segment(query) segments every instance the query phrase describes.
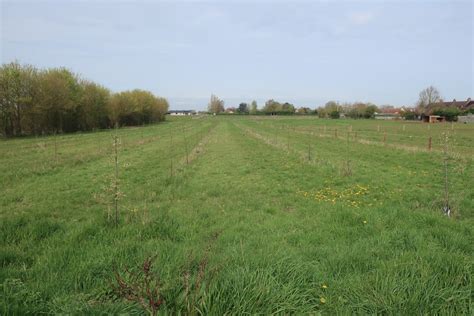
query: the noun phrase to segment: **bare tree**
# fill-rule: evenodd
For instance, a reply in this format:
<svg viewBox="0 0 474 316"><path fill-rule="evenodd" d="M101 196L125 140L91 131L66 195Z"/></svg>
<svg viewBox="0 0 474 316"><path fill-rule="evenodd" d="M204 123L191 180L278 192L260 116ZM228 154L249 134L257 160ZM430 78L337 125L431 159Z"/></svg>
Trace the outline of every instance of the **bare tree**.
<svg viewBox="0 0 474 316"><path fill-rule="evenodd" d="M208 111L212 113L219 113L224 111L224 101L220 99L216 96L215 95L211 95L211 97L210 101L208 105Z"/></svg>
<svg viewBox="0 0 474 316"><path fill-rule="evenodd" d="M419 97L419 99L417 103L417 107L421 112L425 112L424 111L429 104L440 102L442 101L439 90L433 86L429 86L420 92Z"/></svg>
<svg viewBox="0 0 474 316"><path fill-rule="evenodd" d="M254 99L251 103L249 113L253 115L255 115L257 112L257 107L258 109L257 103Z"/></svg>

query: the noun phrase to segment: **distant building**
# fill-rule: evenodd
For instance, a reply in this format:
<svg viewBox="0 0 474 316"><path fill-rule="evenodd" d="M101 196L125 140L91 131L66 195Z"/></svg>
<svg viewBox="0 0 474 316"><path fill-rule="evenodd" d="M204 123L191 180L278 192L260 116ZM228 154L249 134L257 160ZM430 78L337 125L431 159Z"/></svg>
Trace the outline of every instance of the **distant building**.
<svg viewBox="0 0 474 316"><path fill-rule="evenodd" d="M446 120L447 119L443 116L435 115L430 115L428 116L424 116L424 121L427 122L432 123L445 122Z"/></svg>
<svg viewBox="0 0 474 316"><path fill-rule="evenodd" d="M400 119L401 117L400 113L404 111L404 109L400 109L391 107L381 108L381 112L378 112L374 113L374 118L380 120L393 120Z"/></svg>
<svg viewBox="0 0 474 316"><path fill-rule="evenodd" d="M422 121L431 123L438 122L443 122L447 119L441 116L433 115L437 110L452 109L457 109L463 112L468 110L474 108L474 101L469 98L464 101L458 101L454 98L453 101L445 102L437 102L428 104L424 110L421 117Z"/></svg>
<svg viewBox="0 0 474 316"><path fill-rule="evenodd" d="M454 98L453 101L447 102L438 102L429 104L426 108L425 114L431 114L434 110L438 109L447 108L456 108L462 111L466 111L472 108L474 108L474 101L469 98L467 100L463 101L458 101Z"/></svg>
<svg viewBox="0 0 474 316"><path fill-rule="evenodd" d="M196 111L194 110L169 110L167 114L174 116L183 116L192 115L196 115Z"/></svg>
<svg viewBox="0 0 474 316"><path fill-rule="evenodd" d="M374 116L375 119L382 120L393 120L400 119L400 115L392 113L375 113Z"/></svg>

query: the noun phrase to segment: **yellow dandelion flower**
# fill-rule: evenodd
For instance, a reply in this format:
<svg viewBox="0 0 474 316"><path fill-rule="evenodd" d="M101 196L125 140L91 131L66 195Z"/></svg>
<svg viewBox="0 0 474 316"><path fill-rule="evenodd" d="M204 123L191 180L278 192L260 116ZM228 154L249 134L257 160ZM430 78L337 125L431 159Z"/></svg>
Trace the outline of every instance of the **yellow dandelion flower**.
<svg viewBox="0 0 474 316"><path fill-rule="evenodd" d="M362 222L365 224L367 224L367 221L365 220Z"/></svg>
<svg viewBox="0 0 474 316"><path fill-rule="evenodd" d="M324 297L320 297L320 302L321 304L325 304L326 303L326 299Z"/></svg>
<svg viewBox="0 0 474 316"><path fill-rule="evenodd" d="M321 287L324 289L327 289L329 287L325 284L324 283Z"/></svg>

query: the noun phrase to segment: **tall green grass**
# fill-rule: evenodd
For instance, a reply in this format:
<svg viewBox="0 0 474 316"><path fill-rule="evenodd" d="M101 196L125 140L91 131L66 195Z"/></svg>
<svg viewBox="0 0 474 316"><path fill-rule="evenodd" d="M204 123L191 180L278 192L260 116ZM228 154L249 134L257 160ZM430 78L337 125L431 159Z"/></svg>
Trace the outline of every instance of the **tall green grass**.
<svg viewBox="0 0 474 316"><path fill-rule="evenodd" d="M57 136L56 162L53 137L0 141L1 192L0 197L0 253L1 313L6 315L51 313L58 314L146 313L140 304L128 301L115 290L115 272L139 271L147 258L155 257L151 273L160 283L160 292L163 298L159 313L181 314L318 314L378 313L393 314L472 314L472 286L474 191L474 166L471 153L474 134L471 126L455 125L453 155L450 159L450 201L453 212L451 219L443 215L444 190L443 155L434 144L433 151L406 149L402 144L425 149L426 145L407 136L427 137L431 132L434 141L448 126L435 124L428 130L425 125L391 122L324 120L301 118L210 117L199 119L183 118L157 125L119 130L120 189L124 195L120 202L120 221L116 228L107 221L107 209L112 200L105 190L113 170L113 131ZM374 143L361 143L345 136L351 125L361 139L378 131L387 131L387 146L383 146L381 136L374 137ZM352 175L345 177L340 168L348 159ZM393 147L392 132L400 136ZM175 172L169 174L171 160ZM333 138L336 127L340 138ZM218 236L209 247L211 236Z"/></svg>

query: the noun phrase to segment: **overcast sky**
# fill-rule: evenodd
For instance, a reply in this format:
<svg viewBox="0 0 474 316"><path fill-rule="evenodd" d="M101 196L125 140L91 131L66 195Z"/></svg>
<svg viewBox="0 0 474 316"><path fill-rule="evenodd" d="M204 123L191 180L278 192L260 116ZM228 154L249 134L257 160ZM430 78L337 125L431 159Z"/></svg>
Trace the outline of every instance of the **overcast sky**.
<svg viewBox="0 0 474 316"><path fill-rule="evenodd" d="M139 88L149 90L170 100L172 109L205 108L211 92L223 98L227 106L235 106L242 101L258 100L260 107L265 100L272 98L314 108L329 100L350 101L370 101L377 104L412 105L416 102L419 91L429 85L437 86L445 99L474 97L473 38L473 1L394 1L382 4L377 1L255 1L173 2L129 1L1 1L1 63L16 60L42 67L64 66L115 91Z"/></svg>

